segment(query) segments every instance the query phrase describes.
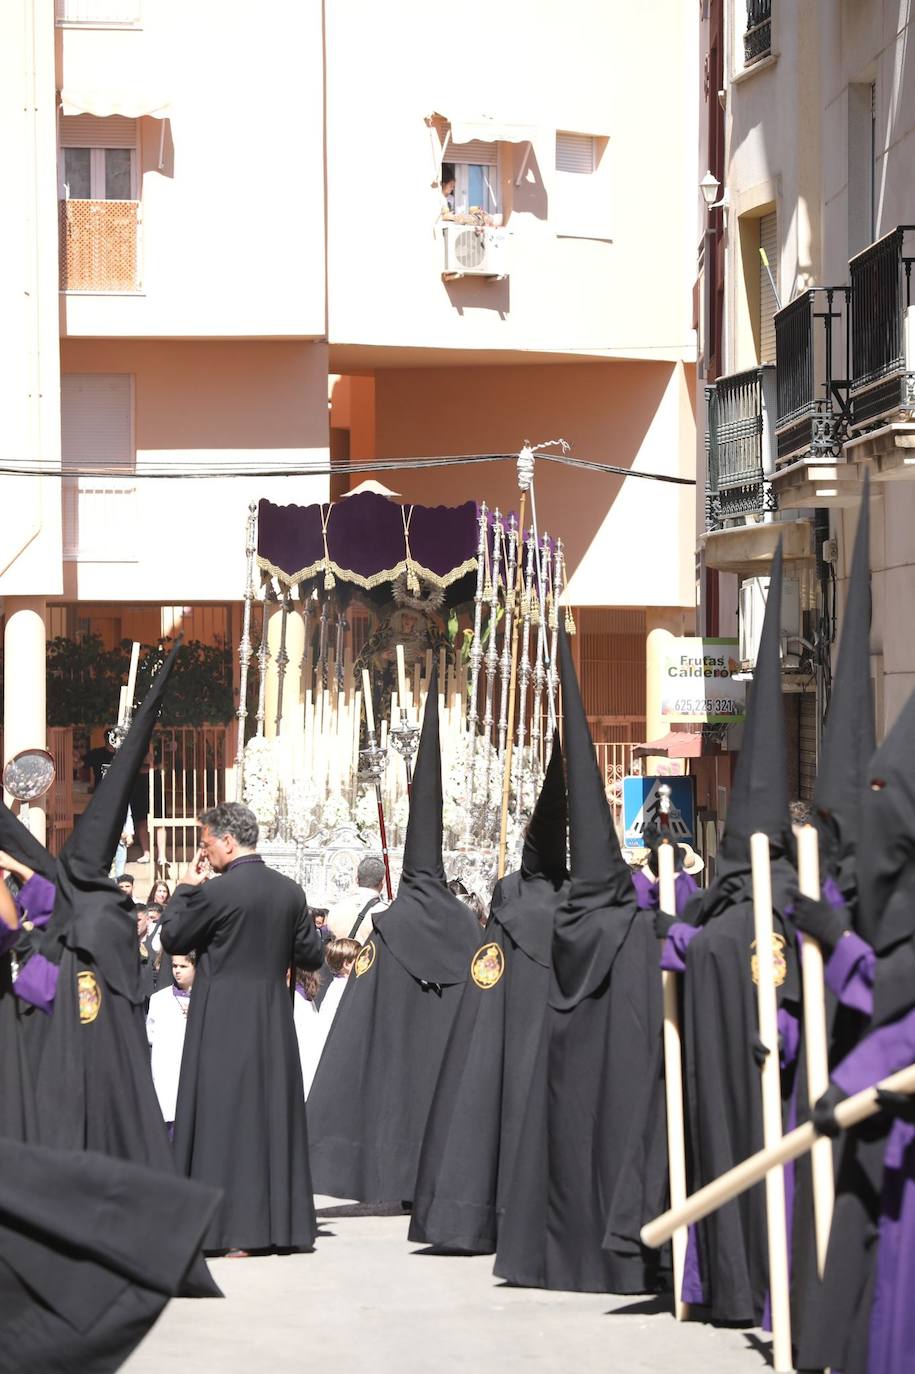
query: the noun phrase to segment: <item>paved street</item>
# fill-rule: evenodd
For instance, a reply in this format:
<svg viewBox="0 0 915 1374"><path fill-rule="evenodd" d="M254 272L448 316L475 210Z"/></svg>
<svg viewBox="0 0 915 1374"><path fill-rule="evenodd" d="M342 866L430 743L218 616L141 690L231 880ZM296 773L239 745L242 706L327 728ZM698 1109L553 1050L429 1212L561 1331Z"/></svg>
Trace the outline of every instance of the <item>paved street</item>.
<svg viewBox="0 0 915 1374"><path fill-rule="evenodd" d="M225 1302L176 1300L125 1368L126 1374L159 1374L178 1361L182 1370L226 1374L297 1371L320 1365L335 1374L370 1371L374 1374L429 1374L430 1370L492 1369L557 1374L585 1370L662 1374L739 1374L765 1370L768 1341L755 1333L688 1325L676 1329L671 1316L653 1301L509 1289L492 1280L491 1259L429 1255L407 1244L405 1217L363 1216L354 1208L343 1208L348 1215L324 1215L314 1255L212 1262L213 1273L226 1294ZM329 1199L318 1199L318 1205L336 1210Z"/></svg>

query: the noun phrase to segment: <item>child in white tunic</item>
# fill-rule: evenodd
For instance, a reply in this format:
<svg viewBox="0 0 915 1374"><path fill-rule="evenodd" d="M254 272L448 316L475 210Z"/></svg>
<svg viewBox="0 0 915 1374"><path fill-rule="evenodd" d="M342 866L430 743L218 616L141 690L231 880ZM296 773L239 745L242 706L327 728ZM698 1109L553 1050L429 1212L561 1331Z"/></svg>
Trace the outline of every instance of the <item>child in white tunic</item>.
<svg viewBox="0 0 915 1374"><path fill-rule="evenodd" d="M325 968L317 978L297 970L296 993L294 1001L294 1018L301 1063L304 1093L307 1098L326 1040L346 986L355 959L361 947L357 941L349 938L339 938L328 942L325 951Z"/></svg>
<svg viewBox="0 0 915 1374"><path fill-rule="evenodd" d="M196 957L192 954L171 956L173 985L154 993L150 1000L146 1022L147 1038L151 1048L151 1065L153 1080L162 1113L171 1137L173 1132L179 1079L191 990L194 981Z"/></svg>

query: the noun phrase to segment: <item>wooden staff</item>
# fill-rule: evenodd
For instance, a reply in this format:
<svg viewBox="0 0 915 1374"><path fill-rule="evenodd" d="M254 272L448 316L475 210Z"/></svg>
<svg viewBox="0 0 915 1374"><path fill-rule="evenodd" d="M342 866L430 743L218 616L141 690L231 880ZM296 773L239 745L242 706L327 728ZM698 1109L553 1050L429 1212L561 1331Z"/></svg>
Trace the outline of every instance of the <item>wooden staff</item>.
<svg viewBox="0 0 915 1374"><path fill-rule="evenodd" d="M827 1090L829 1084L828 1043L823 954L818 942L804 933L801 957L808 1098L811 1105ZM823 1276L834 1205L834 1179L832 1145L828 1138L820 1138L813 1147L811 1159L818 1273ZM806 825L797 829L799 891L815 901L820 901L819 857L817 832L813 826Z"/></svg>
<svg viewBox="0 0 915 1374"><path fill-rule="evenodd" d="M782 1138L782 1116L773 941L773 926L769 842L766 833L756 832L750 838L756 955L759 1033L761 1041L768 1050L761 1071L764 1142L767 1148L776 1148ZM783 1170L777 1167L766 1174L766 1206L768 1241L769 1283L772 1323L774 1367L778 1374L789 1374L793 1367L792 1358L786 1208Z"/></svg>
<svg viewBox="0 0 915 1374"><path fill-rule="evenodd" d="M672 1208L681 1207L687 1198L681 1039L679 1023L677 974L664 970L662 976L664 1027L664 1056L670 1199ZM676 902L674 848L669 842L663 842L658 849L659 904L661 910L672 916L676 916ZM680 1227L672 1235L675 1321L685 1321L688 1316L688 1308L682 1297L682 1292L688 1235L686 1227Z"/></svg>
<svg viewBox="0 0 915 1374"><path fill-rule="evenodd" d="M129 725L132 718L134 703L140 646L135 640L132 644L127 686L125 724Z"/></svg>
<svg viewBox="0 0 915 1374"><path fill-rule="evenodd" d="M509 610L509 597L513 600L516 586L520 585L524 550L523 532L527 491L522 489L520 499L520 511L518 525L520 536L517 540L517 565L510 591L507 578L506 615L510 617L512 627L507 717L507 738L503 735L505 746L503 770L497 878L503 877L505 870L508 811L509 807L513 743L512 725L514 719L518 664L518 617L512 614L513 607Z"/></svg>
<svg viewBox="0 0 915 1374"><path fill-rule="evenodd" d="M681 1208L672 1208L642 1228L641 1239L647 1247L658 1248L671 1238L676 1229L694 1224L708 1216L783 1166L810 1151L820 1139L811 1121L782 1137L776 1146L758 1151L689 1197ZM915 1063L840 1102L835 1109L835 1119L841 1130L847 1130L881 1111L878 1091L915 1095Z"/></svg>

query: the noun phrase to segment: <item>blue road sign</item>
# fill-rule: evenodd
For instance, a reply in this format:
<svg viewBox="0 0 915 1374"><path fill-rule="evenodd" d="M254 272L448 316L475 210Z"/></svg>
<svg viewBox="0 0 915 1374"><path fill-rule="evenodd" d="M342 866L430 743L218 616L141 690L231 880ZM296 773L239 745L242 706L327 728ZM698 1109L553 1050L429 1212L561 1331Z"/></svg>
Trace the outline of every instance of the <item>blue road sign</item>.
<svg viewBox="0 0 915 1374"><path fill-rule="evenodd" d="M664 784L670 789L668 817L668 827L672 840L693 844L695 835L695 803L693 779L688 777L628 776L623 779L623 808L624 846L631 848L642 847L645 826L653 821L660 822L663 798L658 789Z"/></svg>

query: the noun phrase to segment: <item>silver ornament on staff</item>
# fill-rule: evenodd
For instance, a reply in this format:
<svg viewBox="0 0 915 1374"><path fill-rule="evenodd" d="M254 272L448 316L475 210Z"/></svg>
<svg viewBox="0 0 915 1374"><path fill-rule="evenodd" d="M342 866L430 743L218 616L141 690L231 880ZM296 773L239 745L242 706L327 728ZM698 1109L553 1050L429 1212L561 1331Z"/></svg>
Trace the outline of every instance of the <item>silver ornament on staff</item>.
<svg viewBox="0 0 915 1374"><path fill-rule="evenodd" d="M375 791L378 819L380 842L385 873L386 890L389 901L393 899L393 893L387 839L382 783L387 757L386 750L379 747L376 741L374 714L370 677L366 668L362 670L363 700L366 723L367 746L359 755L360 766L359 773L360 779L372 782Z"/></svg>
<svg viewBox="0 0 915 1374"><path fill-rule="evenodd" d="M521 820L524 767L523 751L526 735L526 724L528 693L531 677L530 638L533 598L536 594L534 587L534 561L537 555L535 530L531 525L528 536L525 578L521 606L521 617L522 621L520 657L518 674L520 695L518 717L517 738L514 763L515 809L516 820Z"/></svg>
<svg viewBox="0 0 915 1374"><path fill-rule="evenodd" d="M469 813L473 815L476 743L479 723L478 700L479 676L482 663L482 609L484 597L485 572L487 561L488 509L484 501L480 507L478 522L477 578L474 599L474 616L470 652L470 685L467 705L468 727L470 736L469 759L470 780L469 787Z"/></svg>

